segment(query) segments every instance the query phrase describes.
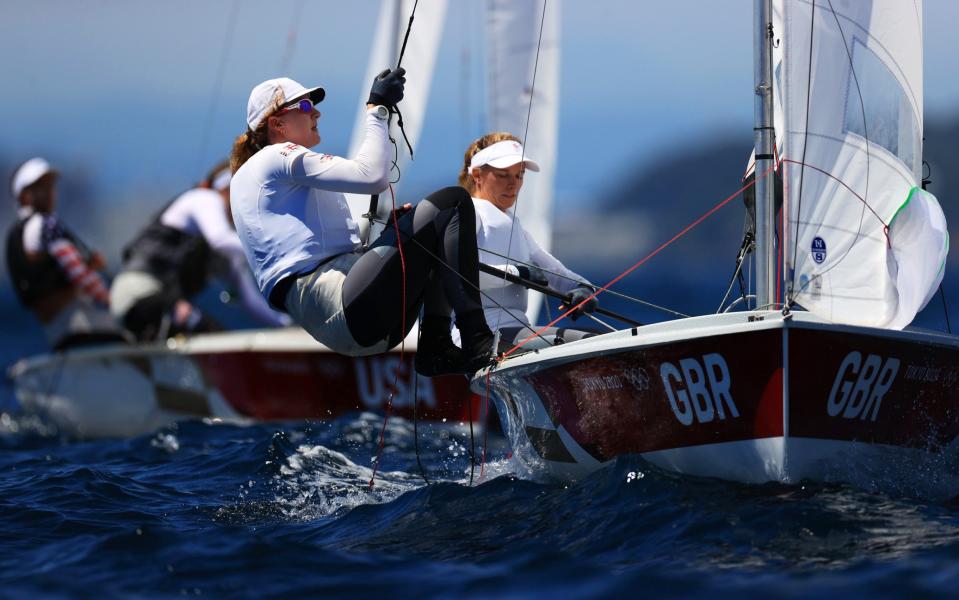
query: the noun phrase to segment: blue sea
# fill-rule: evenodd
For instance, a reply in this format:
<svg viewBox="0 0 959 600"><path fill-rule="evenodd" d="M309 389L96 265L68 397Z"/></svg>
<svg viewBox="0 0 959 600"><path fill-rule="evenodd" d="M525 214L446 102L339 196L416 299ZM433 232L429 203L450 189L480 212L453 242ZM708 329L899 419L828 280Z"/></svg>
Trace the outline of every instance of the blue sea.
<svg viewBox="0 0 959 600"><path fill-rule="evenodd" d="M239 426L189 421L135 439L88 441L63 439L43 423L17 413L7 383L0 407L0 596L15 598L131 597L200 597L229 598L300 597L686 597L764 595L807 597L825 594L862 597L955 596L959 587L959 501L928 498L910 488L835 484L745 485L669 474L630 456L573 485L538 480L513 461L506 441L492 431L482 464L484 433L465 424L431 426L389 419L381 465L372 490L369 486L383 416L371 413L350 415L330 422L295 422ZM42 349L42 340L21 333L30 325L12 322L0 337L0 356L6 364L18 356Z"/></svg>

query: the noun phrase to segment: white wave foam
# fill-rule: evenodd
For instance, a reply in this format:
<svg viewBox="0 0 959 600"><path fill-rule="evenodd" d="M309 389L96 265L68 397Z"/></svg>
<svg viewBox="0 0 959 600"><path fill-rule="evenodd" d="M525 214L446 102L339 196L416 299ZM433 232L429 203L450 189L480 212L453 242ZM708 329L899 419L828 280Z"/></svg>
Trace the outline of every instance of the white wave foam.
<svg viewBox="0 0 959 600"><path fill-rule="evenodd" d="M320 445L301 445L287 460L273 480L278 494L276 501L285 517L298 520L310 520L337 515L362 504L379 504L389 502L406 492L420 487L421 479L416 475L400 471L378 471L373 488L368 487L373 473L372 469L355 463L342 454Z"/></svg>

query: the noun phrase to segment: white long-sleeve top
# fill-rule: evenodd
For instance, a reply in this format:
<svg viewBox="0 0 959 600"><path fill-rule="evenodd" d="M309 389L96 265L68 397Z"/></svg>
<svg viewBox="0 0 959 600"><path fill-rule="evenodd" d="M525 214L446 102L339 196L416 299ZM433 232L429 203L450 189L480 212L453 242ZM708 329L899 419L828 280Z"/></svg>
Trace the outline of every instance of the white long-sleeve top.
<svg viewBox="0 0 959 600"><path fill-rule="evenodd" d="M229 222L222 196L214 190L202 188L194 188L180 195L163 213L160 218L161 224L194 235L201 235L212 250L225 260L227 272L221 274L236 288L243 308L257 320L267 325L276 326L288 324L288 317L272 309L260 293L253 281L239 237Z"/></svg>
<svg viewBox="0 0 959 600"><path fill-rule="evenodd" d="M257 152L236 172L231 182L231 205L234 222L250 266L263 295L268 297L276 283L286 276L308 272L327 257L353 251L360 243L358 227L353 219L343 192L366 194L380 193L387 188L390 153L386 121L376 116L374 107L367 112L365 138L356 157L351 159L316 153L294 143L273 144Z"/></svg>
<svg viewBox="0 0 959 600"><path fill-rule="evenodd" d="M533 264L545 270L551 288L566 293L582 283L588 283L583 277L568 269L557 259L538 245L511 211L503 212L488 200L473 198L476 216L477 240L480 261L506 271L508 261L497 254L515 258L518 264L522 262ZM531 325L525 313L527 306L527 288L510 283L499 277L480 272L480 286L484 293L482 300L487 323L491 329ZM493 300L504 308L497 306Z"/></svg>

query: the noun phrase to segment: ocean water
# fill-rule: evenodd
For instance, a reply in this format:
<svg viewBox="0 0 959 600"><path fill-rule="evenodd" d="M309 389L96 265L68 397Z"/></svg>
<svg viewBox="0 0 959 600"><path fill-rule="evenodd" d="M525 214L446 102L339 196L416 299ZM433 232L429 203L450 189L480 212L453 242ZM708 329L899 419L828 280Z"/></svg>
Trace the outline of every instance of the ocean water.
<svg viewBox="0 0 959 600"><path fill-rule="evenodd" d="M368 486L383 416L357 413L329 422L276 423L241 426L189 421L135 439L83 441L66 439L34 419L17 414L8 381L0 391L0 598L130 597L455 597L686 597L764 595L805 597L824 594L861 597L954 596L959 588L959 499L932 498L921 485L839 484L747 485L668 474L635 457L626 457L574 485L542 481L515 462L505 439L492 432L482 466L484 434L463 424L440 427L419 423L417 437L410 422L394 418L388 422L381 466L372 489ZM9 319L0 335L0 364L44 349L32 322ZM892 472L908 470L910 465L890 465ZM955 462L941 467L959 471Z"/></svg>
<svg viewBox="0 0 959 600"><path fill-rule="evenodd" d="M526 597L705 596L755 593L805 597L822 593L862 596L954 595L959 578L959 503L841 485L744 485L667 474L636 458L624 458L578 483L567 485L535 480L514 463L504 440L492 434L485 465L476 464L470 484L470 433L465 425L436 429L421 423L416 441L410 421L390 419L381 467L372 489L368 487L382 416L363 413L328 422L239 426L187 421L132 440L64 441L30 418L0 417L0 597L387 597ZM484 436L475 432L477 463Z"/></svg>

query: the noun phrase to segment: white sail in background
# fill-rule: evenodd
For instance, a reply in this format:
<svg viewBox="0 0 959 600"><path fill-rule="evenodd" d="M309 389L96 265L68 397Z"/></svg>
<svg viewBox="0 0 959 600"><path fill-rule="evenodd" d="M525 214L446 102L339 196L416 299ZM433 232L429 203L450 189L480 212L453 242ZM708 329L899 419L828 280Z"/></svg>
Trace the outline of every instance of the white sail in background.
<svg viewBox="0 0 959 600"><path fill-rule="evenodd" d="M448 0L420 0L401 66L412 67L407 69L404 97L400 107L408 140L415 151L423 126L439 43L442 37ZM414 0L382 0L372 51L359 102L348 157L356 156L365 134L364 124L369 84L383 69L395 67L413 8ZM368 221L361 217L369 208L369 195L346 194L354 219L364 231ZM402 172L409 161L409 154L394 117L391 132L399 147L397 164ZM386 197L381 197L378 207L381 215L385 215L390 208L390 200L386 191ZM374 240L376 232L369 238Z"/></svg>
<svg viewBox="0 0 959 600"><path fill-rule="evenodd" d="M782 148L787 221L784 247L787 273L792 275L793 296L801 306L833 322L900 329L909 324L940 284L948 241L943 213L933 195L917 190L921 177L923 109L922 0L804 0L775 2L782 25L776 37L781 39L782 63L776 78L782 85L783 118L776 134Z"/></svg>
<svg viewBox="0 0 959 600"><path fill-rule="evenodd" d="M553 178L555 173L559 103L559 66L560 0L489 0L487 14L489 131L507 131L523 139L526 154L541 166L540 173L527 173L517 204L516 213L525 228L544 249L550 250L552 233ZM529 293L527 315L534 324L542 302L540 293Z"/></svg>

